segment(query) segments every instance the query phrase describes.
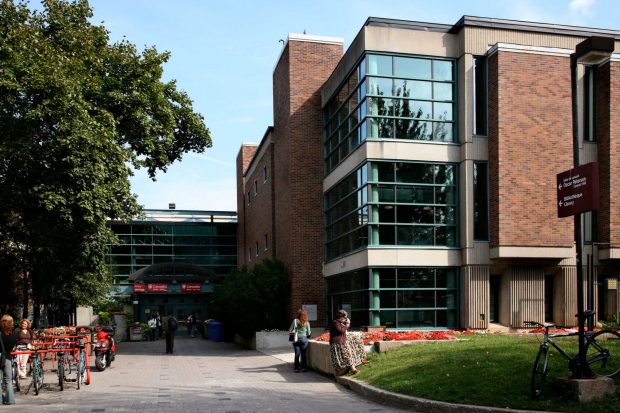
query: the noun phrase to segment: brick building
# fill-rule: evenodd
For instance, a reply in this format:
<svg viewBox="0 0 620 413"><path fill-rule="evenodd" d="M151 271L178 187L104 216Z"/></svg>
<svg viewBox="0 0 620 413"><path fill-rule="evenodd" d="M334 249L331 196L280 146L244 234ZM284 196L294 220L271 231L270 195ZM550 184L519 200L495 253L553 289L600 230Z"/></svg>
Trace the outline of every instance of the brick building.
<svg viewBox="0 0 620 413"><path fill-rule="evenodd" d="M290 34L274 71L274 126L269 128L259 145L243 145L237 158L240 264L251 264L266 257L277 257L286 263L293 284L292 309L311 303L318 307L318 324L326 323L339 307L351 310L353 325L384 325L390 328L488 328L491 322L519 328L526 319L576 325L576 267L573 219L557 217L556 175L573 167L571 76L570 56L578 43L593 35L615 38L615 53L597 66L579 65L577 75L580 163L599 162L600 210L583 214L585 256L592 264L587 272L594 280L593 298L589 304L601 319L618 318L618 278L620 274L620 204L617 200L620 144L620 31L463 16L455 25L369 18L344 54L341 39Z"/></svg>

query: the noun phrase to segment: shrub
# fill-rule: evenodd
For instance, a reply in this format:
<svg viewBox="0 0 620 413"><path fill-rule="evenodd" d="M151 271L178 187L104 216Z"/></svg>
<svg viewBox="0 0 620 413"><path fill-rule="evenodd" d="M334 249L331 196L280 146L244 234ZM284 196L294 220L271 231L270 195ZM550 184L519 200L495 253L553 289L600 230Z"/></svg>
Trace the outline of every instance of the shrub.
<svg viewBox="0 0 620 413"><path fill-rule="evenodd" d="M283 263L278 260L265 260L255 265L251 270L244 266L240 271L235 271L220 285L214 289L212 308L216 319L223 322L227 328L244 337L248 338L257 331L267 329L286 328L288 324L288 313L290 289L290 282Z"/></svg>
<svg viewBox="0 0 620 413"><path fill-rule="evenodd" d="M110 316L109 312L103 311L102 310L99 314L99 325L110 325Z"/></svg>

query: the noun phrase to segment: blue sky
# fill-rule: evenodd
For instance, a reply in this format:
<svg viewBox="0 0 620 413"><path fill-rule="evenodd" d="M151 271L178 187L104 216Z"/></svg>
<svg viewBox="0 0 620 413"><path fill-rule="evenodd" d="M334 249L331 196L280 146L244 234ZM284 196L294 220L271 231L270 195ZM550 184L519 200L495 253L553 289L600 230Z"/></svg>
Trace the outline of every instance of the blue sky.
<svg viewBox="0 0 620 413"><path fill-rule="evenodd" d="M242 142L259 142L268 126L272 125L272 73L282 48L279 39L286 39L289 33L303 33L343 38L346 49L369 16L449 24L454 24L464 15L531 21L620 30L620 4L615 0L474 0L464 1L442 0L385 0L381 1L353 0L272 1L160 0L89 0L94 12L93 23L103 23L110 32L111 40L116 42L124 36L139 48L154 46L160 51L171 51L171 59L164 67L164 80L176 79L178 88L186 91L194 102L194 109L203 115L212 135L213 147L202 154L187 154L164 173L159 173L156 182L151 182L143 171L137 171L131 188L144 208L167 208L169 202L175 202L177 209L236 210L235 159Z"/></svg>

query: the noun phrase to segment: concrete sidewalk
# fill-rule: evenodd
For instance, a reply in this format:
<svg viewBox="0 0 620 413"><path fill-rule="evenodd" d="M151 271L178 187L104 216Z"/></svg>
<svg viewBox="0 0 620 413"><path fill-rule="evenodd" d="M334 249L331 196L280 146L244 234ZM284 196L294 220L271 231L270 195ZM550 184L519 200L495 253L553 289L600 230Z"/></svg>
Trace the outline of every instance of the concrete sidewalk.
<svg viewBox="0 0 620 413"><path fill-rule="evenodd" d="M403 410L382 405L360 397L349 389L339 385L331 378L312 372L295 374L292 366L293 348L281 349L266 354L253 350L246 350L232 343L217 343L199 338L177 338L173 355L166 355L164 341L119 343L116 360L104 372L98 372L92 367L92 383L77 390L74 382L67 383L63 392L59 390L56 373L45 371L44 387L37 397L28 387L16 396L17 405L3 406L2 411L26 413L55 412L154 412L158 413L175 412L187 413L296 412L306 413L325 412L402 412Z"/></svg>

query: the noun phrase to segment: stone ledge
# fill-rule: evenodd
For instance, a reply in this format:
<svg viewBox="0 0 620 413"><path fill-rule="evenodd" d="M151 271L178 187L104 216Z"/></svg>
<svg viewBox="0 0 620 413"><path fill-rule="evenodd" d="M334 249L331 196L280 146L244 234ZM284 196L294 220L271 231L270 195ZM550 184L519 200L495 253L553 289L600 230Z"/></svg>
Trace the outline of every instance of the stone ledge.
<svg viewBox="0 0 620 413"><path fill-rule="evenodd" d="M577 379L566 377L556 379L554 384L556 388L561 394L570 399L581 402L586 403L606 398L607 396L614 395L616 391L614 380L608 377L600 377L584 379Z"/></svg>
<svg viewBox="0 0 620 413"><path fill-rule="evenodd" d="M535 411L499 408L495 407L467 405L430 400L391 392L376 388L364 382L345 376L336 377L336 381L356 393L370 400L386 405L411 411L435 413L519 413L541 413Z"/></svg>

